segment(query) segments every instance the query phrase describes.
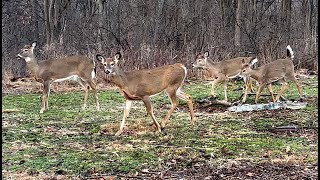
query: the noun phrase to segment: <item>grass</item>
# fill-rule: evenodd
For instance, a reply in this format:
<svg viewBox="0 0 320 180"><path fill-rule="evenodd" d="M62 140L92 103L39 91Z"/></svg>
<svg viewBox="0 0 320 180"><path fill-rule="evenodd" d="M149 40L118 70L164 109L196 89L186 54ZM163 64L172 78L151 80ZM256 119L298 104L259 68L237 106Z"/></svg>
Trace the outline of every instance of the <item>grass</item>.
<svg viewBox="0 0 320 180"><path fill-rule="evenodd" d="M222 166L226 160L249 159L253 162L272 161L279 158L285 161L288 156L292 157L300 163L315 163L319 160L317 156L318 140L317 135L318 121L317 88L304 85L302 89L306 100L308 104L307 108L298 110L287 110L283 109L270 111L232 113L221 111L209 112L199 104L194 103L196 115L196 123L195 127L190 127L190 117L185 103L180 101L180 105L172 115L166 128L160 135L153 132L151 119L147 114L142 102L135 102L126 123L125 133L119 137L113 136L118 129L123 112L124 98L115 90L98 91L102 111L96 113L92 93L89 98L88 107L85 111L79 112L84 92L52 93L49 99L49 110L43 114L39 114L40 106L39 94L7 95L2 97L2 109L16 109L17 111L2 113L2 167L5 177L11 174L24 172L32 176L42 172L71 177L86 178L96 173L109 175L126 174L134 175L146 170L161 171L170 166L177 170L192 167L198 163L206 163L212 166ZM192 96L194 101L207 98L211 88L201 83L184 84L183 90ZM169 98L162 94L152 98L156 118L160 121L170 108ZM268 131L270 127L284 125L296 125L300 128L298 132L274 134ZM233 90L240 84L229 83L228 97L230 101L237 101L241 94ZM298 99L298 94L291 82L283 95L289 99ZM222 84L216 87L217 97L223 99ZM100 132L100 125L107 125L106 131ZM271 97L262 97L260 102L267 102ZM280 86L276 84L273 88L275 93L279 90ZM252 103L255 97L248 97L248 103ZM264 89L263 93L267 93Z"/></svg>

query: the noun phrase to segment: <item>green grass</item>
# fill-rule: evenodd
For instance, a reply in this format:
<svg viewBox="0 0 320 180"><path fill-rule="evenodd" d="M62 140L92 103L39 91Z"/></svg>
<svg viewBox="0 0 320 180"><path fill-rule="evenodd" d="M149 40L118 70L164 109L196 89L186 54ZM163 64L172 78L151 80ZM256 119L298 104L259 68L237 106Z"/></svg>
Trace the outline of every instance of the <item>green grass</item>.
<svg viewBox="0 0 320 180"><path fill-rule="evenodd" d="M305 86L301 89L308 104L307 108L299 110L280 110L236 113L220 112L209 113L198 104L194 103L194 107L196 114L196 123L195 127L190 127L190 116L185 102L180 101L180 105L172 115L166 129L160 134L154 133L151 127L152 122L146 111L142 102L135 102L126 123L126 132L119 137L113 136L118 129L123 113L124 99L116 90L99 91L98 95L102 111L96 112L92 93L89 97L88 108L84 111L79 112L83 99L83 92L61 93L51 93L49 100L49 110L39 115L40 105L40 94L8 95L2 97L2 109L15 109L19 111L2 114L2 168L8 172L25 172L31 175L40 172L63 174L70 176L89 177L93 168L96 173L105 174L134 174L145 169L151 169L161 171L168 163L174 164L177 169L189 168L197 162L207 163L217 167L221 163L221 159L250 159L255 162L280 158L284 159L289 153L285 150L290 147L290 155L297 157L305 156L304 163L314 163L318 161L317 154L318 140L317 135L318 121L317 88ZM192 96L194 102L201 99L207 98L211 87L200 83L184 84L183 90ZM154 105L155 116L160 122L170 108L170 102L164 93L151 98ZM274 134L268 131L272 126L296 125L300 128L299 132ZM229 83L228 90L229 101L235 101L239 99L241 92L231 91L242 83ZM299 97L294 85L290 83L283 96L289 99L298 99ZM224 98L221 83L215 89L219 100ZM271 97L262 97L260 102L268 102ZM100 132L102 124L107 126L106 132ZM276 84L273 87L275 93L279 90L280 86ZM248 97L248 103L252 103L255 97ZM269 157L265 158L265 152L271 152ZM267 93L264 89L263 93Z"/></svg>

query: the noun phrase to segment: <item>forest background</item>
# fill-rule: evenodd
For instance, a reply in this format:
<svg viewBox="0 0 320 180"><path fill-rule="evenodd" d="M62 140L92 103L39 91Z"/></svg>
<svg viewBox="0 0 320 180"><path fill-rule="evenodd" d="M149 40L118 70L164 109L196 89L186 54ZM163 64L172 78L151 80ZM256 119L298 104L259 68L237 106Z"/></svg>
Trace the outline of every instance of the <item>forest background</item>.
<svg viewBox="0 0 320 180"><path fill-rule="evenodd" d="M24 45L37 41L36 55L39 61L49 58L66 56L78 54L85 54L94 59L97 53L110 56L118 51L122 52L125 62L122 66L126 69L134 69L149 68L177 62L184 63L190 70L189 76L193 73L191 65L198 53L204 51L208 51L213 61L217 61L238 56L258 56L260 65L285 56L285 47L290 44L295 53L294 65L296 69L302 68L317 71L318 61L318 1L313 0L208 0L81 0L6 0L2 3L2 79L14 79L30 75L23 60L17 60L16 55Z"/></svg>

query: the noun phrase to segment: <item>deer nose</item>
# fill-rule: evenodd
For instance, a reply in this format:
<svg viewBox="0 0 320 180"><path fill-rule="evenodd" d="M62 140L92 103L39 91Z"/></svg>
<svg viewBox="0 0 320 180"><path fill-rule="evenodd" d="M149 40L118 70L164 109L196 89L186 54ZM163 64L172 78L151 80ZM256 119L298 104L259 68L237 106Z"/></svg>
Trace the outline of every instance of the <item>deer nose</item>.
<svg viewBox="0 0 320 180"><path fill-rule="evenodd" d="M112 72L107 69L105 69L105 73L108 74L109 74L111 73Z"/></svg>

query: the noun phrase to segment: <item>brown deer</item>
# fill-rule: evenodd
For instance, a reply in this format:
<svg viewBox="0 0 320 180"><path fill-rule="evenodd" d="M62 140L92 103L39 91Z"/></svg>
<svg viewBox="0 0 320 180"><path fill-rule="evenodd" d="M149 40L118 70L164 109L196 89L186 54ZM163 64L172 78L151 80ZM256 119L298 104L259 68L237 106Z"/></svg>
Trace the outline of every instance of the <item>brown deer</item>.
<svg viewBox="0 0 320 180"><path fill-rule="evenodd" d="M86 104L90 87L94 92L94 95L96 106L97 111L101 110L100 109L96 89L96 85L94 81L96 75L95 66L95 61L85 56L73 56L56 59L51 59L43 61L38 62L36 58L34 53L34 49L36 45L36 41L31 45L25 45L17 56L24 59L26 61L27 67L31 72L32 76L39 82L43 84L42 102L42 106L40 112L41 113L48 109L48 99L50 92L50 87L51 83L56 82L61 82L67 80L73 80L78 82L84 88L85 94L84 99L84 103L82 109L86 108Z"/></svg>
<svg viewBox="0 0 320 180"><path fill-rule="evenodd" d="M191 96L183 92L182 92L181 88L187 74L187 70L185 66L179 63L171 65L168 65L151 69L139 70L127 71L123 71L118 65L118 63L121 58L121 54L117 53L113 58L105 58L100 55L96 55L97 60L101 62L104 66L104 70L106 74L110 75L111 79L118 87L120 92L126 99L126 103L124 111L123 118L120 124L120 129L116 132L116 136L120 135L123 131L125 124L125 120L129 114L132 104L132 100L142 100L145 106L148 113L151 117L153 121L153 125L155 125L158 132L161 132L161 128L164 128L166 123L178 104L178 98L184 100L188 105L191 117L191 124L193 127L195 119L192 100ZM149 97L155 95L163 91L165 91L170 99L171 103L171 107L165 117L161 122L161 127L155 117L153 112L153 108Z"/></svg>
<svg viewBox="0 0 320 180"><path fill-rule="evenodd" d="M298 81L295 76L294 67L292 59L294 58L294 55L291 47L288 44L287 49L287 57L283 59L278 59L270 63L261 66L255 69L251 68L251 66L246 62L242 61L243 66L242 70L241 75L248 77L251 77L259 82L259 86L256 94L255 103L257 103L259 97L260 97L262 89L266 86L272 98L273 102L278 101L283 93L287 85L287 81L289 80L294 81L295 84L297 88L300 98L301 99L302 99L301 92L301 88ZM274 97L271 86L271 82L279 81L282 85L282 86L278 94L275 99Z"/></svg>
<svg viewBox="0 0 320 180"><path fill-rule="evenodd" d="M208 61L209 54L210 53L206 52L198 55L195 62L193 64L193 68L198 69L196 68L201 69L207 70L210 75L210 79L212 86L211 93L210 91L210 96L214 96L215 98L214 92L214 88L217 83L221 81L223 81L224 85L224 101L228 101L227 94L227 83L229 79L235 78L240 76L242 65L242 61L247 62L251 62L251 65L253 65L257 62L257 58L249 57L239 57L218 62L214 63ZM252 86L250 82L249 84L249 79L246 79L246 77L241 77L243 78L246 85L246 88L245 93L249 87L252 91ZM242 102L245 102L245 97L243 97Z"/></svg>

